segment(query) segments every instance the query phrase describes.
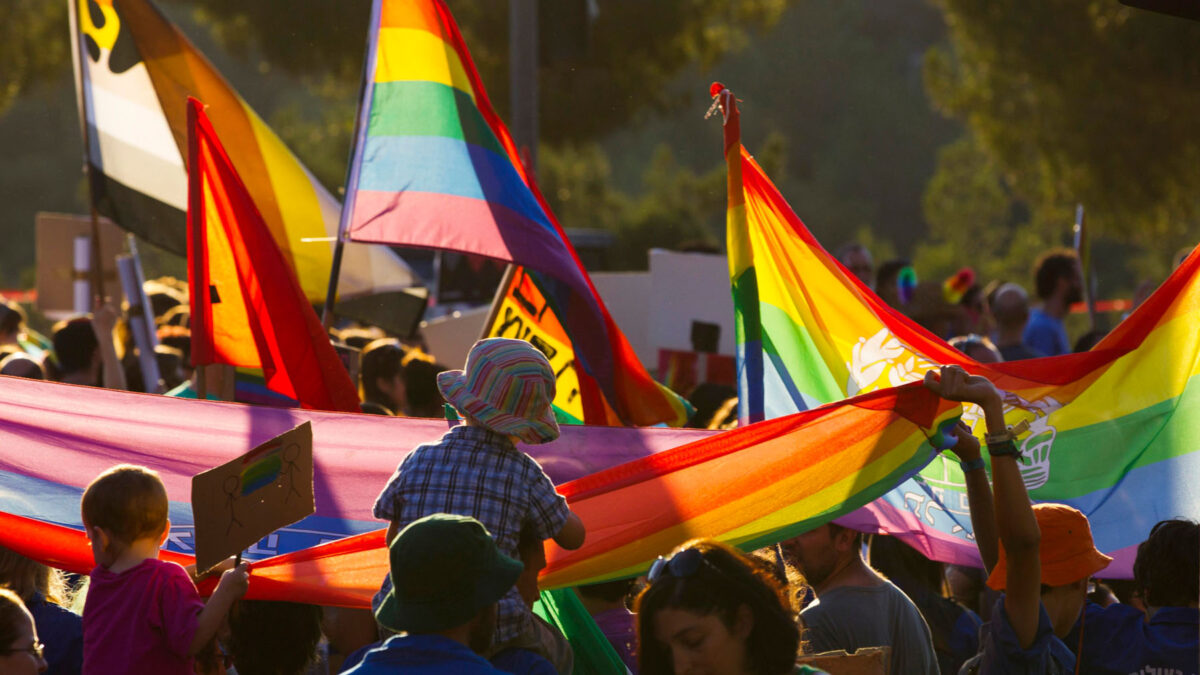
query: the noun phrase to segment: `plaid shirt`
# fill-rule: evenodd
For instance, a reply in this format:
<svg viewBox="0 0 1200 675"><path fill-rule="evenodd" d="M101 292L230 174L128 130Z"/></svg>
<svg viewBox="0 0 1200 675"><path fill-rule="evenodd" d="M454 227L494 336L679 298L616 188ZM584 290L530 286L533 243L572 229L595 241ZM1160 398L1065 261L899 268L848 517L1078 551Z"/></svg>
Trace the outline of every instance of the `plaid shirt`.
<svg viewBox="0 0 1200 675"><path fill-rule="evenodd" d="M376 518L394 521L400 529L418 519L438 512L475 517L492 533L499 550L518 560L518 538L523 527L529 527L542 541L558 534L570 514L565 499L556 493L554 485L534 459L520 450L505 436L481 427L462 425L452 428L438 443L419 446L406 456L375 502L373 513ZM496 645L515 638L532 625L530 613L514 586L501 600L498 608Z"/></svg>

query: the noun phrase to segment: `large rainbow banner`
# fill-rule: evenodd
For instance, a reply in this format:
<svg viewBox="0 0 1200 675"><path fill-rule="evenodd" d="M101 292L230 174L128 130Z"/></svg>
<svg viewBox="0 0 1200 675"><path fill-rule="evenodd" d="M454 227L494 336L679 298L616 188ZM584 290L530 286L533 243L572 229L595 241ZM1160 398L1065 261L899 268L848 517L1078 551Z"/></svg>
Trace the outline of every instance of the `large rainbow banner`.
<svg viewBox="0 0 1200 675"><path fill-rule="evenodd" d="M725 117L725 150L729 179L728 230L731 278L739 322L739 371L743 419L771 418L856 395L917 380L938 364L956 364L992 380L1004 393L1008 423L1030 421L1030 432L1019 441L1024 455L1022 473L1033 500L1067 503L1088 515L1098 548L1117 559L1105 573L1112 577L1130 576L1135 549L1158 520L1180 516L1200 519L1200 486L1192 479L1200 469L1200 322L1200 253L1194 252L1151 297L1088 353L989 365L974 362L888 306L824 251L740 142L737 101L727 89L713 85ZM949 562L977 564L962 473L955 459L941 457L879 500L838 522L864 530L894 533L930 557ZM979 409L969 406L963 417L982 436Z"/></svg>
<svg viewBox="0 0 1200 675"><path fill-rule="evenodd" d="M688 417L681 399L653 381L601 301L575 252L523 164L512 137L492 107L454 19L440 0L375 0L371 14L364 93L347 190L348 240L459 251L488 257L525 267L570 339L575 360L596 383L619 420L628 424L682 423ZM604 402L593 400L587 422L605 420Z"/></svg>
<svg viewBox="0 0 1200 675"><path fill-rule="evenodd" d="M80 522L79 500L84 487L100 472L118 463L142 464L160 472L170 497L171 528L164 555L185 563L192 552L191 478L307 420L313 427L316 513L259 541L245 556L256 562L250 597L283 599L300 592L313 603L366 607L388 568L380 522L370 517L373 501L407 451L446 432L446 422L276 408L173 398L0 377L0 544L51 565L78 572L91 570L91 555ZM558 441L529 448L589 528L584 548L568 552L550 546L543 584L552 588L643 571L654 558L691 537L709 536L753 549L843 514L877 497L935 456L939 430L956 419L961 409L941 401L919 385L909 385L730 432L565 426Z"/></svg>

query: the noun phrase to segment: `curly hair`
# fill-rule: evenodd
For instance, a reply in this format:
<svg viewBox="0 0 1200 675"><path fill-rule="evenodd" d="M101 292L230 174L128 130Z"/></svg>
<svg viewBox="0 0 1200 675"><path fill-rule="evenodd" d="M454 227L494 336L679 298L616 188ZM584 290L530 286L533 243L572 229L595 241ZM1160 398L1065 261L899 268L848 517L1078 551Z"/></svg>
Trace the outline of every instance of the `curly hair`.
<svg viewBox="0 0 1200 675"><path fill-rule="evenodd" d="M1135 585L1140 591L1147 605L1155 607L1173 607L1186 606L1200 598L1200 525L1193 521L1182 519L1172 519L1159 522L1152 529L1147 539L1138 546L1133 569Z"/></svg>
<svg viewBox="0 0 1200 675"><path fill-rule="evenodd" d="M1079 259L1075 251L1071 249L1059 248L1047 252L1040 256L1034 265L1035 287L1037 296L1044 301L1054 293L1055 286L1060 278L1070 278L1075 274Z"/></svg>
<svg viewBox="0 0 1200 675"><path fill-rule="evenodd" d="M745 644L746 665L751 672L766 675L791 671L800 648L800 633L785 589L776 578L767 562L747 556L724 544L713 540L692 540L676 550L697 549L704 561L693 574L683 577L667 573L646 587L636 600L639 670L646 675L673 674L673 666L670 651L655 638L654 620L659 611L666 608L680 609L703 615L715 614L730 631L741 607L749 607L753 617L753 626Z"/></svg>

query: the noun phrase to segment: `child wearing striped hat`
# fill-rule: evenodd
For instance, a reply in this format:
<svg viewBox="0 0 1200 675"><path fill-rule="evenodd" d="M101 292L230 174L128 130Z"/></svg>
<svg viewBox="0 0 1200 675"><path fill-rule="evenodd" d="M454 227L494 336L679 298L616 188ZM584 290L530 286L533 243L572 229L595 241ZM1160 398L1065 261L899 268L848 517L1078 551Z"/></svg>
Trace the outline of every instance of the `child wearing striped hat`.
<svg viewBox="0 0 1200 675"><path fill-rule="evenodd" d="M560 435L551 404L555 394L555 375L546 357L528 342L504 338L491 338L478 341L469 352L464 370L442 372L437 383L447 402L460 412L466 423L450 430L438 442L419 446L406 456L374 504L374 516L390 521L388 542L409 523L438 512L473 517L483 523L504 555L519 558L518 543L523 529L540 540L553 539L561 547L574 550L583 544L586 529L536 461L517 447L516 442L538 444L554 440ZM535 619L514 586L500 601L491 654L516 646L546 656L560 672L570 672L571 653L560 635L546 634L551 628Z"/></svg>

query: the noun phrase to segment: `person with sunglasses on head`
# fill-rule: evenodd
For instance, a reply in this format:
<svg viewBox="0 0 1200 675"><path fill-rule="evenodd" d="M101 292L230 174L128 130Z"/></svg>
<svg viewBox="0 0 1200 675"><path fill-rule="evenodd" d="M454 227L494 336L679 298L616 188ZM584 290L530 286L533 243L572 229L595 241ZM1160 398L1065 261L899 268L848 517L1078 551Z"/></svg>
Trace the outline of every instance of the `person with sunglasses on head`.
<svg viewBox="0 0 1200 675"><path fill-rule="evenodd" d="M1013 441L1016 431L1006 426L1001 396L993 384L982 376L970 375L959 366L944 366L925 375L925 385L944 399L979 405L983 410L988 433L986 439L991 460L993 487L989 490L977 440L973 444L966 430L954 450L960 454L967 481L972 522L981 556L989 573L988 586L1004 593L997 602L989 622L981 631L981 652L963 666L962 673L1033 673L1050 675L1083 672L1073 650L1064 641L1076 624L1083 610L1090 578L1108 566L1112 559L1095 549L1087 517L1074 508L1060 504L1031 504L1019 468L1020 452Z"/></svg>
<svg viewBox="0 0 1200 675"><path fill-rule="evenodd" d="M43 646L39 641L32 616L25 607L19 596L7 589L0 589L0 672L10 675L30 675L43 672L49 667L43 656Z"/></svg>
<svg viewBox="0 0 1200 675"><path fill-rule="evenodd" d="M708 675L778 675L822 672L796 663L802 641L785 588L776 579L769 564L750 558L717 541L696 539L678 549L668 558L659 558L649 571L649 583L636 600L638 648L638 662L641 675L682 675L699 672Z"/></svg>

